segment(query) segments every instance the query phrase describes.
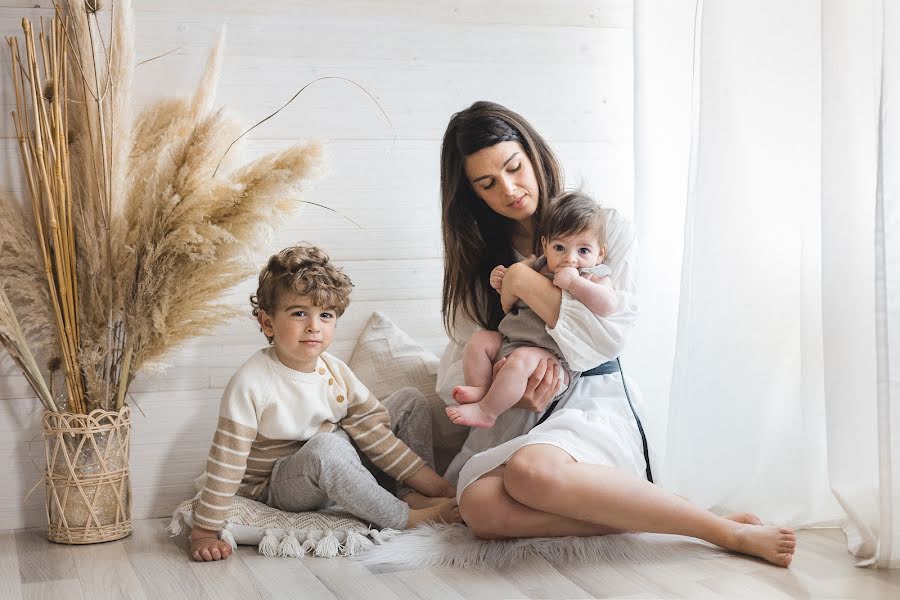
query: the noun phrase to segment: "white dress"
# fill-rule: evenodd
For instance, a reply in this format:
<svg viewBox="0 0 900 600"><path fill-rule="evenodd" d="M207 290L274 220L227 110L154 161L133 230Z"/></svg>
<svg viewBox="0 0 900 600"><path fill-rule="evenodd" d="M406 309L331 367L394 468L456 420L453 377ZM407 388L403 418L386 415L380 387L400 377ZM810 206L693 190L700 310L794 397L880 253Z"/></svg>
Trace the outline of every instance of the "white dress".
<svg viewBox="0 0 900 600"><path fill-rule="evenodd" d="M556 446L570 454L576 461L619 468L644 477L647 470L642 436L625 392L621 373L582 377L576 383L573 391L544 422L532 429L541 415L522 409L511 409L500 415L492 428L473 428L460 452L451 463L445 477L457 486L458 499L468 485L486 473L508 461L514 452L525 446L538 443ZM598 317L567 291L563 291L559 318L555 328L546 328L573 370L585 371L618 357L624 347L626 336L637 320L638 307L634 267L636 247L632 226L613 209L604 209L607 221L607 255L604 262L612 271L610 277L618 297L618 310L610 317ZM462 358L465 343L477 327L469 321L461 324L458 319L456 331L441 360L437 380L437 392L448 405L454 405L451 394L454 386L463 384ZM637 414L642 414L634 383L626 377L630 397Z"/></svg>

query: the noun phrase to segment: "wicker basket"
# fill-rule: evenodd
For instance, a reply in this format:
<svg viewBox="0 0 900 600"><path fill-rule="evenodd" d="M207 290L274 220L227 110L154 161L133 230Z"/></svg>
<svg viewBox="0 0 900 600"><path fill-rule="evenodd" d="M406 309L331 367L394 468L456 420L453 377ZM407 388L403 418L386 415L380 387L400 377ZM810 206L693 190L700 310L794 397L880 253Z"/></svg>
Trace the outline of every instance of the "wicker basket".
<svg viewBox="0 0 900 600"><path fill-rule="evenodd" d="M54 542L72 544L87 544L116 540L127 536L132 532L129 457L131 424L129 407L125 406L117 413L97 409L87 415L81 414L45 412L42 420L47 463L46 476L46 508L48 520L48 539Z"/></svg>

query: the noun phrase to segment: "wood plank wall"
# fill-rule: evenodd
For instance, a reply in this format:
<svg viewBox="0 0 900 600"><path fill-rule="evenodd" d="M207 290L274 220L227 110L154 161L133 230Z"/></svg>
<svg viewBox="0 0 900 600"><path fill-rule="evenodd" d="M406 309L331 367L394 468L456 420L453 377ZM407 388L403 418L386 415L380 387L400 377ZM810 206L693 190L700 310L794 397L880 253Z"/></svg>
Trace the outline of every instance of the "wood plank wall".
<svg viewBox="0 0 900 600"><path fill-rule="evenodd" d="M463 0L424 2L420 0L190 0L136 0L136 53L139 61L176 49L172 54L138 67L135 82L138 105L164 95L189 94L221 25L228 24L227 43L218 102L251 123L272 112L307 82L319 76L337 75L353 79L378 98L394 125L390 127L370 99L356 87L336 80L315 84L275 118L253 132L242 154L246 159L309 137L328 140L327 173L304 197L350 216L360 227L333 213L307 206L277 234L257 263L282 246L303 239L325 246L354 280L353 304L341 321L332 351L346 360L371 311L381 310L422 343L438 354L446 341L440 322L441 250L439 231L438 163L440 138L451 114L478 99L492 99L520 111L548 138L564 163L569 186L579 186L630 217L632 213L632 12L630 0ZM191 479L202 470L222 388L233 370L264 342L250 318L237 321L173 353L167 372L141 375L133 386L133 401L144 411L135 413L132 464L135 517L165 516L191 492ZM44 460L40 438L28 452L28 441L39 435L40 406L6 354L0 355L0 470L6 482L0 488L0 530L44 524L42 486L24 503L23 498L40 477L31 462ZM5 43L0 68L0 190L25 197L9 113L14 103ZM20 20L52 16L50 0L0 0L0 35L21 35ZM256 288L250 280L227 296L240 306Z"/></svg>

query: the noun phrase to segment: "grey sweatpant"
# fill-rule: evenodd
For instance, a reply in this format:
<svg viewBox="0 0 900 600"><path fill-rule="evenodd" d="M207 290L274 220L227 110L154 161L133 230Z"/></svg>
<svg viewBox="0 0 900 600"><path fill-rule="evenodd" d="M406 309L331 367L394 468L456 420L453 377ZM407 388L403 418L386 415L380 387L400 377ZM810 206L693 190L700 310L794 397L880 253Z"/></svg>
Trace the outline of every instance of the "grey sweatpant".
<svg viewBox="0 0 900 600"><path fill-rule="evenodd" d="M339 428L336 432L316 434L292 455L281 458L274 465L265 502L278 509L293 512L316 510L335 504L365 521L383 528L405 529L408 522L409 507L377 482L375 474L382 475L367 458L359 453L346 433ZM412 388L402 388L382 400L390 415L392 432L434 469L431 417L424 395ZM397 484L397 495L401 497L412 490L401 484ZM384 475L386 485L392 484L393 480Z"/></svg>

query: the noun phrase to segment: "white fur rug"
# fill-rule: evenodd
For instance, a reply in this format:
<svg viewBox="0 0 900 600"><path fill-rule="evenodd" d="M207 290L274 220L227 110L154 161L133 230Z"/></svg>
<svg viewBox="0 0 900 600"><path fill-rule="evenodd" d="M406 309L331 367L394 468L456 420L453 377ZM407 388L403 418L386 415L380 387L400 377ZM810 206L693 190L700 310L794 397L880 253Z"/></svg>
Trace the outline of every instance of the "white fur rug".
<svg viewBox="0 0 900 600"><path fill-rule="evenodd" d="M631 563L654 562L690 558L715 558L723 556L725 551L701 541L686 537L655 534L628 534L588 537L531 538L497 541L477 540L466 525L426 524L403 532L387 542L367 550L353 557L367 566L376 568L380 571L411 569L432 566L445 566L461 568L486 567L498 568L520 561L530 556L538 556L555 563L567 562L604 563L627 562Z"/></svg>

